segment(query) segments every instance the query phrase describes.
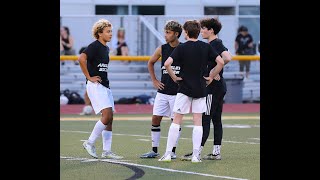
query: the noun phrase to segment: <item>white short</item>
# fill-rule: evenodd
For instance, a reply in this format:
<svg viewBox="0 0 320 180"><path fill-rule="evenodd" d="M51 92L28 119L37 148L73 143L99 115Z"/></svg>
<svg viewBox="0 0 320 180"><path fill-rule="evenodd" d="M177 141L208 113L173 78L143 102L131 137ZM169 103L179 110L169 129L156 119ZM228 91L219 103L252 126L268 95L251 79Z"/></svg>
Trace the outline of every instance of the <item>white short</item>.
<svg viewBox="0 0 320 180"><path fill-rule="evenodd" d="M88 96L91 102L93 108L96 114L99 114L101 111L102 110L106 108L112 107L113 112L114 110L114 101L111 90L108 88L99 83L92 83L91 81L87 81L86 89L87 91Z"/></svg>
<svg viewBox="0 0 320 180"><path fill-rule="evenodd" d="M190 108L192 109L192 113L202 113L206 111L207 110L206 103L206 97L199 98L195 98L189 97L181 93L178 93L175 100L173 111L180 114L187 114L190 112Z"/></svg>
<svg viewBox="0 0 320 180"><path fill-rule="evenodd" d="M176 96L177 95L168 95L157 92L154 103L153 108L153 115L169 117L169 118L173 118L174 115L173 110L174 103Z"/></svg>

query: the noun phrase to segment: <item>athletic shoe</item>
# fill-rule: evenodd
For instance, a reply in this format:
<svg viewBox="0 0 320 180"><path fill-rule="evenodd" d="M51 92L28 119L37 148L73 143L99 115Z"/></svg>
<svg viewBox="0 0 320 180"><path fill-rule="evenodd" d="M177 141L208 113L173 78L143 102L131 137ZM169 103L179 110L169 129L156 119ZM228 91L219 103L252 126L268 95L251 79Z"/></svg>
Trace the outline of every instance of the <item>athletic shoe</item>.
<svg viewBox="0 0 320 180"><path fill-rule="evenodd" d="M197 163L202 162L200 156L193 155L191 161L193 163Z"/></svg>
<svg viewBox="0 0 320 180"><path fill-rule="evenodd" d="M176 157L177 157L175 152L171 152L171 159L176 159Z"/></svg>
<svg viewBox="0 0 320 180"><path fill-rule="evenodd" d="M212 154L209 154L203 157L203 159L208 160L221 160L221 155L219 154L215 154L215 155L211 153Z"/></svg>
<svg viewBox="0 0 320 180"><path fill-rule="evenodd" d="M116 155L116 154L110 151L106 152L108 151L103 151L101 156L102 158L111 159L121 159L124 157L122 156Z"/></svg>
<svg viewBox="0 0 320 180"><path fill-rule="evenodd" d="M192 154L194 153L190 153L188 154L187 154L181 157L181 160L184 161L191 161L192 157Z"/></svg>
<svg viewBox="0 0 320 180"><path fill-rule="evenodd" d="M171 154L167 153L166 153L157 161L167 162L171 162Z"/></svg>
<svg viewBox="0 0 320 180"><path fill-rule="evenodd" d="M155 151L151 151L149 152L144 154L139 157L142 158L155 158L160 156L160 154L158 153L153 152Z"/></svg>
<svg viewBox="0 0 320 180"><path fill-rule="evenodd" d="M83 145L84 149L86 149L89 155L90 155L95 158L99 158L98 157L96 153L96 149L94 145L89 143L88 141L84 141Z"/></svg>

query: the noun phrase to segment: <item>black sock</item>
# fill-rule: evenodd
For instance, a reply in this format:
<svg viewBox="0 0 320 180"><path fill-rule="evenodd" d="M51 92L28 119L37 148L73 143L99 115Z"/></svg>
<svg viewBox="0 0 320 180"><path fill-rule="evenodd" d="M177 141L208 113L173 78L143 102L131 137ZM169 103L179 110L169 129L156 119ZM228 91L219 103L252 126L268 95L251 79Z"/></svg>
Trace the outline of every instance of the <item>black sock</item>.
<svg viewBox="0 0 320 180"><path fill-rule="evenodd" d="M156 153L158 153L158 147L152 147L152 150Z"/></svg>
<svg viewBox="0 0 320 180"><path fill-rule="evenodd" d="M172 152L174 152L175 154L176 147L173 147Z"/></svg>

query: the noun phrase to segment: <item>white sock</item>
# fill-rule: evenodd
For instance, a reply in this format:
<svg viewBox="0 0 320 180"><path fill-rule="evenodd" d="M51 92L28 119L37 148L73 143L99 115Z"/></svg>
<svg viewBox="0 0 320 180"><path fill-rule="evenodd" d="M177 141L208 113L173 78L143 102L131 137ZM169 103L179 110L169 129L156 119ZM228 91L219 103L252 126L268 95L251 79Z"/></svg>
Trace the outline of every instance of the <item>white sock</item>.
<svg viewBox="0 0 320 180"><path fill-rule="evenodd" d="M198 154L199 154L201 144L203 133L203 127L201 126L194 126L193 131L192 137L193 147L193 155Z"/></svg>
<svg viewBox="0 0 320 180"><path fill-rule="evenodd" d="M213 150L213 155L221 154L220 153L221 145L214 145Z"/></svg>
<svg viewBox="0 0 320 180"><path fill-rule="evenodd" d="M107 151L107 152L111 151L112 137L112 131L103 130L102 133L103 147L103 151Z"/></svg>
<svg viewBox="0 0 320 180"><path fill-rule="evenodd" d="M156 127L152 126L151 132L152 146L153 147L159 147L160 135L161 135L160 126ZM152 131L154 130L160 130L158 131Z"/></svg>
<svg viewBox="0 0 320 180"><path fill-rule="evenodd" d="M89 143L94 144L99 136L100 136L102 132L106 127L106 125L104 125L99 119L95 125L88 140Z"/></svg>
<svg viewBox="0 0 320 180"><path fill-rule="evenodd" d="M180 126L179 124L171 123L168 134L167 145L166 149L166 153L171 153L172 151L172 149L177 141L179 134L179 130Z"/></svg>
<svg viewBox="0 0 320 180"><path fill-rule="evenodd" d="M174 147L177 147L178 146L178 142L180 138L181 132L181 126L179 129L178 138L177 139Z"/></svg>
<svg viewBox="0 0 320 180"><path fill-rule="evenodd" d="M200 156L203 149L204 146L200 146L199 153Z"/></svg>

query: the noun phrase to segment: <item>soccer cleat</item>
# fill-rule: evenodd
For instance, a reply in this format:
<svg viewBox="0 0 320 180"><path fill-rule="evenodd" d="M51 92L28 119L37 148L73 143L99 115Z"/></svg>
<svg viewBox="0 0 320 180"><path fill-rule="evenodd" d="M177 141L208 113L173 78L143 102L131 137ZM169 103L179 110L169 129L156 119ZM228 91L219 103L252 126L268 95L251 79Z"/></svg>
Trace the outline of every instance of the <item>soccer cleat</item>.
<svg viewBox="0 0 320 180"><path fill-rule="evenodd" d="M153 152L155 151L151 151L147 153L141 155L140 158L155 158L160 156L160 154L158 153Z"/></svg>
<svg viewBox="0 0 320 180"><path fill-rule="evenodd" d="M193 163L197 163L202 162L200 158L200 156L193 155L191 161Z"/></svg>
<svg viewBox="0 0 320 180"><path fill-rule="evenodd" d="M175 152L171 152L171 159L176 159L177 156L176 156Z"/></svg>
<svg viewBox="0 0 320 180"><path fill-rule="evenodd" d="M167 162L171 162L171 154L167 153L166 153L157 161Z"/></svg>
<svg viewBox="0 0 320 180"><path fill-rule="evenodd" d="M108 151L103 151L101 156L102 158L111 159L121 159L124 157L122 156L116 155L116 154L110 151L106 152Z"/></svg>
<svg viewBox="0 0 320 180"><path fill-rule="evenodd" d="M213 153L209 154L203 157L203 159L208 160L221 160L221 155L219 154L211 154Z"/></svg>
<svg viewBox="0 0 320 180"><path fill-rule="evenodd" d="M190 153L188 154L187 154L181 157L181 160L184 161L191 161L192 157L192 154L194 153Z"/></svg>
<svg viewBox="0 0 320 180"><path fill-rule="evenodd" d="M98 157L96 153L96 150L94 145L89 143L88 141L84 141L83 145L84 149L86 149L89 155L90 155L95 158L99 158Z"/></svg>

